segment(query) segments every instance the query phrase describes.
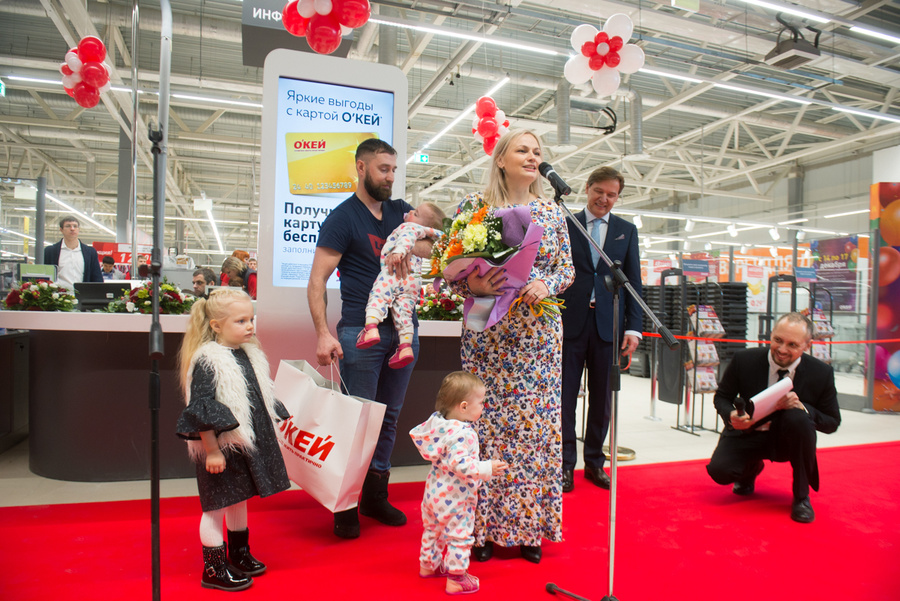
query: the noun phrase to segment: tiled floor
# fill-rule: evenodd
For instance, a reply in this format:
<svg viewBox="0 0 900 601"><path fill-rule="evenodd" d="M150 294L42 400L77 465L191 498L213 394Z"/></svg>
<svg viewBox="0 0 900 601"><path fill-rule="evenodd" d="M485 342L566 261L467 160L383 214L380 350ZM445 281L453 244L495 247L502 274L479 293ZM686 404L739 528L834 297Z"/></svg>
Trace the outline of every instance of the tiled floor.
<svg viewBox="0 0 900 601"><path fill-rule="evenodd" d="M622 467L633 464L655 463L708 458L715 447L718 435L710 430L697 430L697 435L674 429L677 409L675 405L657 402L655 408L656 420L647 419L651 412L650 380L625 375L622 379L622 390L619 396L618 446L635 450L636 458L632 461L618 463ZM78 483L47 479L32 474L28 468L28 440L0 455L0 506L15 506L150 498L150 487L147 481L111 483ZM842 426L833 435L819 435L818 447L829 447L900 440L900 416L848 411L842 411ZM196 484L193 478L161 481L161 496L166 497L196 495ZM424 480L428 466L394 468L391 474L394 482ZM861 384L858 378L839 374L836 379L839 391L861 394ZM716 425L711 395L707 395L704 404L704 426L713 429ZM700 408L699 404L695 413L695 424L700 426Z"/></svg>

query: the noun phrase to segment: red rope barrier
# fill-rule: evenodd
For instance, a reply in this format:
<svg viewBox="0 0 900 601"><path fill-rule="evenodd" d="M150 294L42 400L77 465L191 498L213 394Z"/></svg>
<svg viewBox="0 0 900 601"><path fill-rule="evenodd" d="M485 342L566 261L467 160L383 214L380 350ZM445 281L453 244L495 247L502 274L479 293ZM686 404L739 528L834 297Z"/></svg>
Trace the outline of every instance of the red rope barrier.
<svg viewBox="0 0 900 601"><path fill-rule="evenodd" d="M674 336L674 338L681 340L688 340L735 343L746 343L769 344L770 340L748 340L686 336ZM862 340L850 341L814 340L811 342L814 344L850 344L889 343L900 342L900 338L896 339ZM661 337L660 333L644 332L642 336Z"/></svg>

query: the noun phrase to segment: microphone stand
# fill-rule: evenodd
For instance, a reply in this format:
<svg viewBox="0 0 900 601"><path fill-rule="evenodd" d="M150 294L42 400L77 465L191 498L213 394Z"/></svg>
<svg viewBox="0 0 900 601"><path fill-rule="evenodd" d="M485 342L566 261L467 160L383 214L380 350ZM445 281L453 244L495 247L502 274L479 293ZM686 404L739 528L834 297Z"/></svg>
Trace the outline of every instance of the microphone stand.
<svg viewBox="0 0 900 601"><path fill-rule="evenodd" d="M675 348L679 343L635 290L621 269L621 261L613 261L593 239L561 199L563 195L554 186L555 194L554 200L610 269L611 275L605 276L604 283L613 296L613 341L619 341L619 331L620 291L623 287L639 305L657 328L664 342L671 348ZM614 348L609 381L612 394L610 421L610 497L609 514L608 593L601 601L619 601L613 594L614 574L616 503L617 483L617 465L618 461L617 442L618 397L621 373L618 354ZM549 582L545 589L552 594L562 594L579 601L589 601L582 597L562 589Z"/></svg>

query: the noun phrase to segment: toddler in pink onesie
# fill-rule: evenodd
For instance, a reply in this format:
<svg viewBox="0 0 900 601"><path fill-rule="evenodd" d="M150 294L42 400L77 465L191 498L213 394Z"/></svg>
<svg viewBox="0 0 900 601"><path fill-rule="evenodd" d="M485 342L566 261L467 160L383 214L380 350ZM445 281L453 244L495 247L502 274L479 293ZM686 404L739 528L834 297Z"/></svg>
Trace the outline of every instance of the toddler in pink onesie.
<svg viewBox="0 0 900 601"><path fill-rule="evenodd" d="M412 347L414 329L413 316L420 297L421 285L422 258L430 258L432 245L435 239L440 237L444 214L435 204L426 202L404 215L404 222L389 235L381 251L381 270L374 283L367 302L365 326L357 338L357 348L364 349L377 344L380 340L378 325L386 318L389 309L399 336L399 345L396 352L389 360L389 367L398 369L404 367L415 359ZM390 255L409 256L409 274L402 279L387 268L386 261ZM420 241L427 241L427 244L416 244Z"/></svg>
<svg viewBox="0 0 900 601"><path fill-rule="evenodd" d="M479 589L479 580L467 572L471 548L474 542L473 532L477 499L477 489L481 482L507 470L509 465L499 460L479 460L479 446L477 434L471 424L482 415L485 386L478 377L466 371L456 371L445 377L438 393L435 412L427 421L411 430L410 434L422 457L433 464L426 480L422 505L423 531L420 555L420 576L424 578L447 576L446 592L452 595L474 593Z"/></svg>

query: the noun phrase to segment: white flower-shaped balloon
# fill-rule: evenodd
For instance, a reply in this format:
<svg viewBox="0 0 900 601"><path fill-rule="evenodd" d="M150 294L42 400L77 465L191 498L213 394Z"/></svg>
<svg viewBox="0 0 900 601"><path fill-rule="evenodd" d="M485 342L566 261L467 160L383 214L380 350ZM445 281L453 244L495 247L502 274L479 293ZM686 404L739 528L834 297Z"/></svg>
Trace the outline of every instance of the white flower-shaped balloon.
<svg viewBox="0 0 900 601"><path fill-rule="evenodd" d="M583 24L575 28L570 39L572 47L578 54L567 61L564 71L565 78L574 85L579 85L591 80L594 90L601 96L611 96L618 89L620 82L620 73L634 73L644 65L644 52L638 45L626 43L634 32L631 18L624 14L615 14L606 21L601 32L591 25Z"/></svg>

